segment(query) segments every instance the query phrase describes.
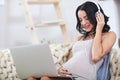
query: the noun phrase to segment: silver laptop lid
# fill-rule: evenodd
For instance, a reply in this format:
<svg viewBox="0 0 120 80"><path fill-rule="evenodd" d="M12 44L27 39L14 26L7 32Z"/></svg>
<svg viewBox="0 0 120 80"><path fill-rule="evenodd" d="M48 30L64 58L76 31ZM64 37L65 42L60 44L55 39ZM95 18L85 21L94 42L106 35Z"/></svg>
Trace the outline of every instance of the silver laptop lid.
<svg viewBox="0 0 120 80"><path fill-rule="evenodd" d="M11 53L13 57L13 58L16 68L18 74L21 79L25 79L29 77L30 76L40 77L45 75L52 76L57 76L58 74L54 63L53 60L51 52L49 48L49 45L47 44L42 44L44 45L39 44L37 45L30 45L24 46L13 48L11 48Z"/></svg>

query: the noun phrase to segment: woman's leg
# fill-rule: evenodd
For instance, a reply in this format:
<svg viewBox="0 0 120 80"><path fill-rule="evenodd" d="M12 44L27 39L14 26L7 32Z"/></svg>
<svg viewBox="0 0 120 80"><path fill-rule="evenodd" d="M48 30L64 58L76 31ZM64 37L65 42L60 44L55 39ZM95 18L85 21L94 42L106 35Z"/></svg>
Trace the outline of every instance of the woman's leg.
<svg viewBox="0 0 120 80"><path fill-rule="evenodd" d="M68 77L50 77L44 76L43 78L42 76L40 80L74 80L72 78Z"/></svg>
<svg viewBox="0 0 120 80"><path fill-rule="evenodd" d="M36 78L36 79L33 77L28 78L27 80L74 80L72 78L68 77L52 77L44 76L40 78Z"/></svg>
<svg viewBox="0 0 120 80"><path fill-rule="evenodd" d="M40 80L54 80L46 76L43 77L42 76Z"/></svg>
<svg viewBox="0 0 120 80"><path fill-rule="evenodd" d="M31 77L30 77L26 80L37 80L35 78Z"/></svg>
<svg viewBox="0 0 120 80"><path fill-rule="evenodd" d="M55 80L46 76L44 76L40 78L29 77L27 80Z"/></svg>

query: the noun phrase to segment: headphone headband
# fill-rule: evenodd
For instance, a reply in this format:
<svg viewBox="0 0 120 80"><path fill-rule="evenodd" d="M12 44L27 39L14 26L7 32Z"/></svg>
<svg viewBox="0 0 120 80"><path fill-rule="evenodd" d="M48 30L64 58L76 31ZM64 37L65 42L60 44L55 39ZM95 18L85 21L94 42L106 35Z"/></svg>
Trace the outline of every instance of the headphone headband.
<svg viewBox="0 0 120 80"><path fill-rule="evenodd" d="M98 9L97 13L98 12L102 12L100 10L100 6L99 5L96 1L92 1L95 5L96 3L96 5Z"/></svg>
<svg viewBox="0 0 120 80"><path fill-rule="evenodd" d="M98 12L102 12L100 10L100 5L99 7L98 3L95 3L98 9Z"/></svg>
<svg viewBox="0 0 120 80"><path fill-rule="evenodd" d="M98 3L94 0L92 1L88 1L91 2L92 2L97 6L98 10L97 12L101 12L100 9L100 7Z"/></svg>

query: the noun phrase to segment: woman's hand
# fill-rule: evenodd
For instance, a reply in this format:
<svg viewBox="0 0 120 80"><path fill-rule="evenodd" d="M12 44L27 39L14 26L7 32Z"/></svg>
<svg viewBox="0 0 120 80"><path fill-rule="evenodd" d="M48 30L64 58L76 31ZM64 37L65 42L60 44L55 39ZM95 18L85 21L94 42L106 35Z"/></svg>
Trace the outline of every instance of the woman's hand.
<svg viewBox="0 0 120 80"><path fill-rule="evenodd" d="M105 24L105 20L104 16L101 12L97 13L96 17L97 23L96 33L98 31L102 31Z"/></svg>
<svg viewBox="0 0 120 80"><path fill-rule="evenodd" d="M58 68L58 73L61 75L71 75L70 71L69 73L68 70L63 68L62 66L59 70Z"/></svg>

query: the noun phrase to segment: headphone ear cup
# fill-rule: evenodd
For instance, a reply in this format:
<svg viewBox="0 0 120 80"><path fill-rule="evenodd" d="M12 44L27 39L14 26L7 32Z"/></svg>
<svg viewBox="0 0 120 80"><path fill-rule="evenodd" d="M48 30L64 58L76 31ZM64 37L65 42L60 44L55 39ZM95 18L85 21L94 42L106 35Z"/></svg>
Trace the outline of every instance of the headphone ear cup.
<svg viewBox="0 0 120 80"><path fill-rule="evenodd" d="M100 8L97 12L97 13L101 13Z"/></svg>
<svg viewBox="0 0 120 80"><path fill-rule="evenodd" d="M97 15L97 14L101 13L99 9L95 14L96 17Z"/></svg>
<svg viewBox="0 0 120 80"><path fill-rule="evenodd" d="M95 18L99 12L97 11L95 14Z"/></svg>

